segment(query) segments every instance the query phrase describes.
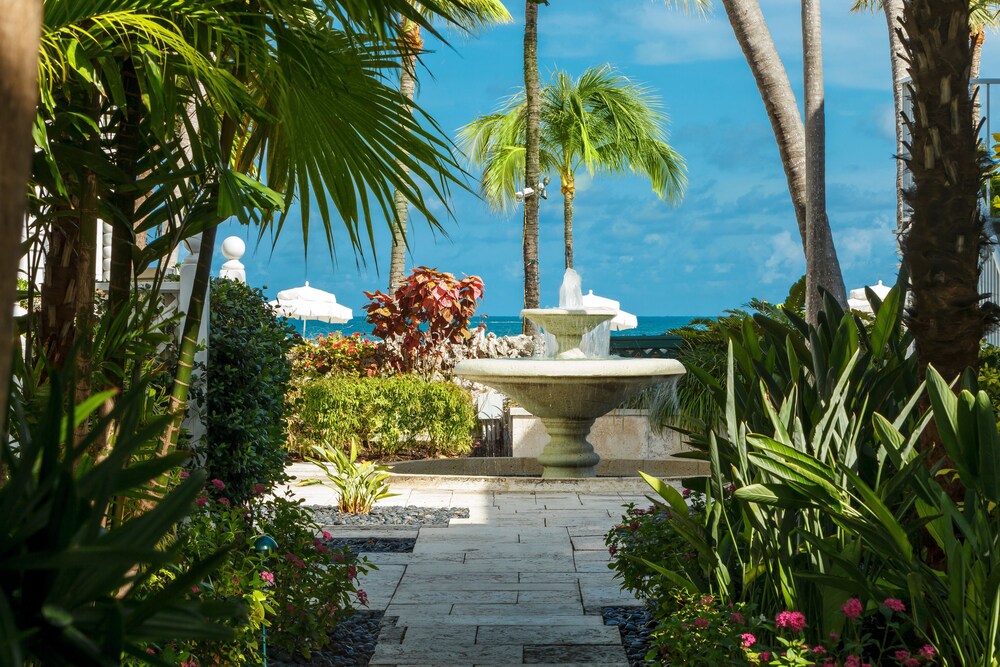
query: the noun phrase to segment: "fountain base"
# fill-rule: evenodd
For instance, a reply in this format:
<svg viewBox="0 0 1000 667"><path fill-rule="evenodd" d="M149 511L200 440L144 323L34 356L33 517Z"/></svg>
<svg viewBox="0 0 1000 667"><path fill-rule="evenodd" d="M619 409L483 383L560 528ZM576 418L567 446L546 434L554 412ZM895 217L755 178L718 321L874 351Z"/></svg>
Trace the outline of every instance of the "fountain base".
<svg viewBox="0 0 1000 667"><path fill-rule="evenodd" d="M543 467L542 478L572 478L595 477L597 473L597 466L601 459L587 438L595 419L589 418L576 419L572 418L546 417L542 420L550 439L537 459Z"/></svg>

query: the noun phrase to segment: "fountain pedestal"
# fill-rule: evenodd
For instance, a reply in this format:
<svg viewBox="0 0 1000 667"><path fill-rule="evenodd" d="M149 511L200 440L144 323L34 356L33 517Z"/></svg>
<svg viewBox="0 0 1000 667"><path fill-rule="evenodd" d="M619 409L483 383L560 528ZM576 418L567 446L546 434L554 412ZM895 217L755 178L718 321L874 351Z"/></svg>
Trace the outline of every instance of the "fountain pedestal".
<svg viewBox="0 0 1000 667"><path fill-rule="evenodd" d="M550 417L543 421L550 439L537 459L543 467L542 478L576 478L596 476L596 466L600 462L600 458L587 438L596 418L572 418Z"/></svg>

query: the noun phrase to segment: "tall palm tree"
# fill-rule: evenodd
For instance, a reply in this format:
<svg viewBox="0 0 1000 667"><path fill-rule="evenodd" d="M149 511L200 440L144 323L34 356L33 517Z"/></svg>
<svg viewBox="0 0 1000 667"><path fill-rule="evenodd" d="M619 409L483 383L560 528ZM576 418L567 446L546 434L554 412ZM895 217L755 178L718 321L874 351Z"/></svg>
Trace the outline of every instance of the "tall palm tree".
<svg viewBox="0 0 1000 667"><path fill-rule="evenodd" d="M591 173L638 173L650 179L654 193L675 203L680 200L686 181L684 160L666 142L665 128L666 118L659 100L645 87L630 80L608 65L588 69L577 79L562 71L556 73L552 82L541 90L541 129L539 158L541 171L558 175L564 200L564 255L566 268L573 268L573 205L576 193L575 174L581 166ZM460 130L460 140L465 151L475 163L483 168L482 189L485 197L496 210L507 211L514 209L525 163L526 105L523 92L511 97L499 112L478 118Z"/></svg>
<svg viewBox="0 0 1000 667"><path fill-rule="evenodd" d="M525 0L525 31L523 43L523 58L524 86L526 106L525 156L524 181L526 185L536 189L540 174L539 164L541 109L537 55L538 43L537 27L539 2L548 4L548 0ZM523 230L522 253L524 276L524 305L526 309L539 307L540 301L540 276L538 251L539 195L525 197L523 211ZM523 318L521 333L534 336L538 328L527 318Z"/></svg>
<svg viewBox="0 0 1000 667"><path fill-rule="evenodd" d="M0 115L4 120L0 125L0 173L0 238L6 239L0 246L0 424L5 423L6 408L14 337L12 313L15 302L16 277L20 248L13 240L20 238L33 148L31 129L37 101L37 61L42 15L41 0L0 0L0 64ZM4 477L0 465L0 481Z"/></svg>
<svg viewBox="0 0 1000 667"><path fill-rule="evenodd" d="M969 83L973 54L968 30L970 11L968 0L905 0L903 8L904 44L910 79L908 85L913 101L912 117L904 119L910 136L907 164L915 186L905 195L913 213L901 244L912 287L912 303L908 313L908 327L913 336L921 374L929 363L950 381L969 367L977 368L980 343L988 323L994 319L996 307L982 302L978 287L978 268L985 223L980 206L982 175Z"/></svg>
<svg viewBox="0 0 1000 667"><path fill-rule="evenodd" d="M821 254L831 251L833 244L820 236L829 226L823 224L823 218L826 214L825 96L824 91L820 0L802 0L801 17L803 52L805 157L806 169L806 264L815 268L806 272L806 308L807 320L816 325L823 298L819 288L841 281L838 263L833 263ZM837 276L826 273L837 267Z"/></svg>
<svg viewBox="0 0 1000 667"><path fill-rule="evenodd" d="M807 272L819 277L822 286L846 308L846 293L826 211L807 218L807 170L805 129L788 76L773 41L758 0L722 0L732 28L756 82L773 130L786 178L807 263Z"/></svg>
<svg viewBox="0 0 1000 667"><path fill-rule="evenodd" d="M457 27L465 31L472 31L478 28L508 23L514 20L500 0L462 0L461 4L453 2L445 8L452 13L449 17ZM392 227L392 242L389 273L389 294L393 293L403 283L405 272L405 255L407 247L407 228L409 203L403 192L397 189L394 193L394 206L395 218ZM400 93L407 102L412 103L415 91L417 58L423 47L423 41L420 24L412 21L406 21L400 49L402 54L399 78ZM427 19L431 18L424 6L413 0L414 5ZM400 169L406 169L405 164L400 163Z"/></svg>

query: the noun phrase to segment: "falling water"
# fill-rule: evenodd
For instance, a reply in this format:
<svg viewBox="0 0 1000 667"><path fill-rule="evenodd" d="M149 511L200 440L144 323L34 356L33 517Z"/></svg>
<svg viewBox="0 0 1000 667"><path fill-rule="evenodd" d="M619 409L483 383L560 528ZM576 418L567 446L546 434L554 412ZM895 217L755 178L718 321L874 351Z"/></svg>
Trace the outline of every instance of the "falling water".
<svg viewBox="0 0 1000 667"><path fill-rule="evenodd" d="M580 348L587 358L592 358L601 359L610 357L610 337L611 325L609 320L598 325L583 336Z"/></svg>
<svg viewBox="0 0 1000 667"><path fill-rule="evenodd" d="M573 268L566 269L559 293L559 307L565 309L583 309L582 294L582 285L580 276Z"/></svg>

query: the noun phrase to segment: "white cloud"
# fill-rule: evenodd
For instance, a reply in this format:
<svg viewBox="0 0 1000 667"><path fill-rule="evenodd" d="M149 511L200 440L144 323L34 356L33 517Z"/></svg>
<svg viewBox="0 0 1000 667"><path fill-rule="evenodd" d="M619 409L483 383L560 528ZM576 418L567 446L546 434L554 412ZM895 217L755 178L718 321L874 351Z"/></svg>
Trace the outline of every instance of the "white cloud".
<svg viewBox="0 0 1000 667"><path fill-rule="evenodd" d="M768 245L771 253L763 264L763 271L760 279L765 284L777 282L787 282L790 276L798 276L803 272L804 260L801 245L797 240L793 240L790 231L784 231L772 236Z"/></svg>

